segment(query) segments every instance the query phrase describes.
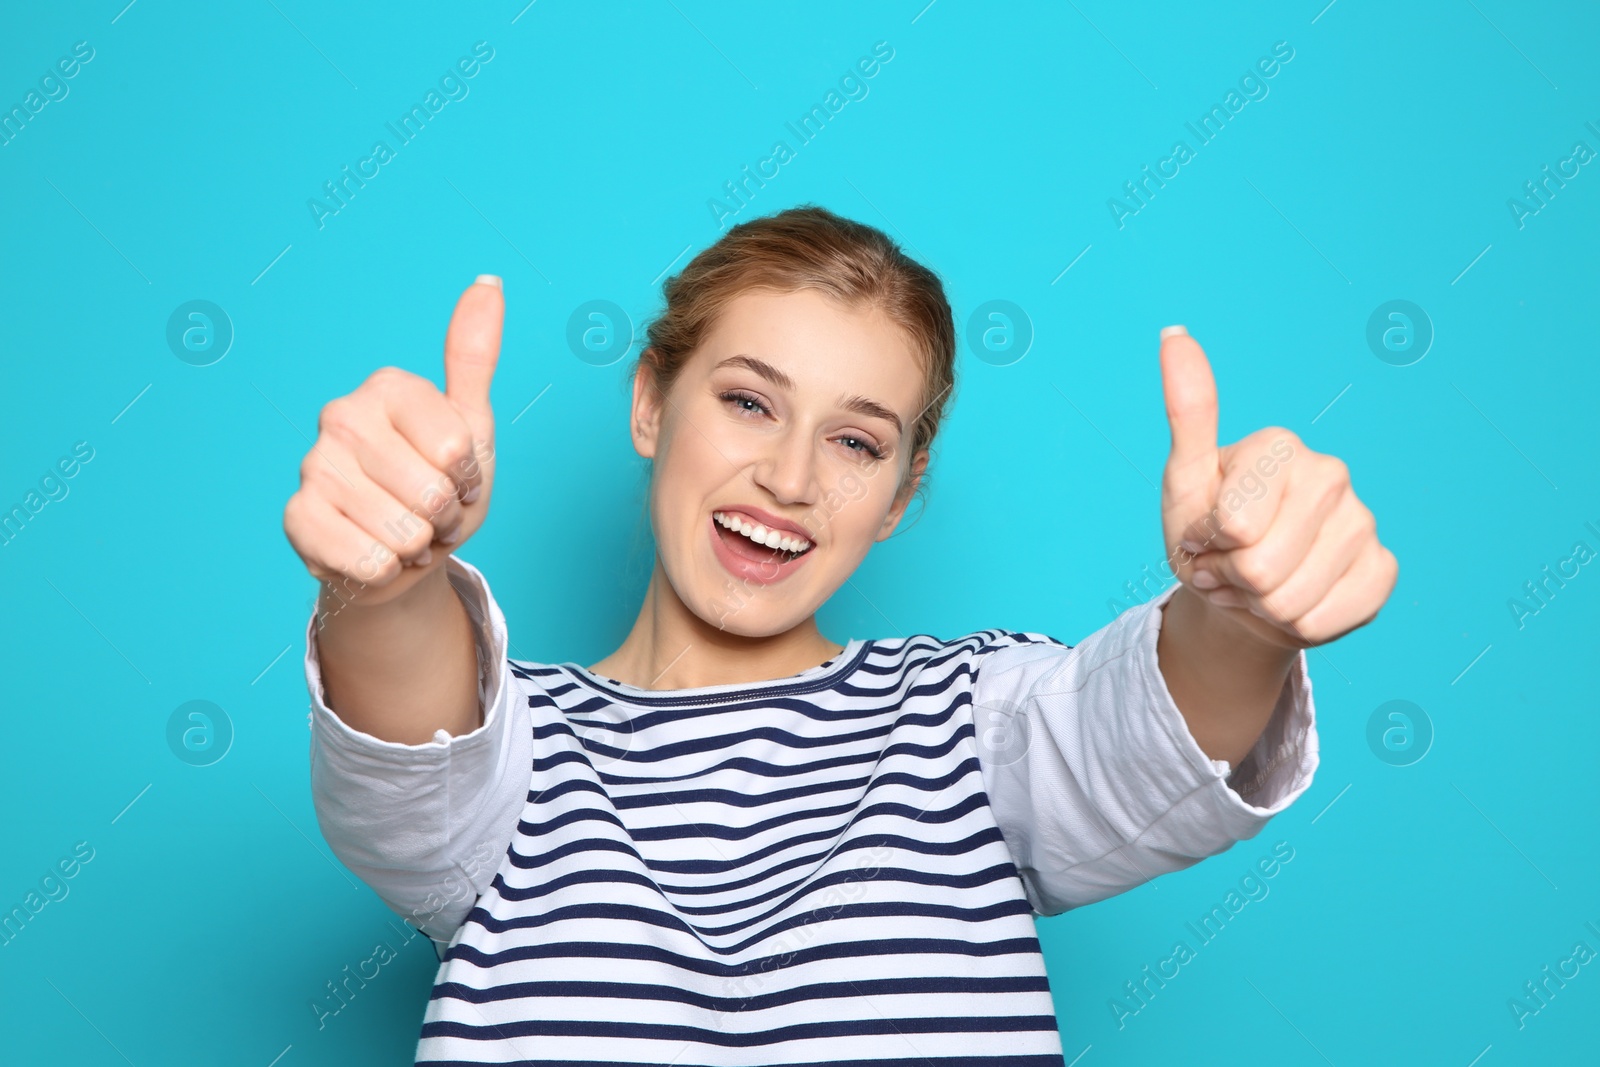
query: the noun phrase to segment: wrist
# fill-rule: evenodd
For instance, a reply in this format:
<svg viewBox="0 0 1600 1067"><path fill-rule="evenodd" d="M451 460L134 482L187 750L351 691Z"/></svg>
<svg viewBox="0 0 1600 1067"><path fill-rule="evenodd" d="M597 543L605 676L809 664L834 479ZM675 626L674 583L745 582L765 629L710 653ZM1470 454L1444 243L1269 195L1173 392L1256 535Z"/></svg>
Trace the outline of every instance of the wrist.
<svg viewBox="0 0 1600 1067"><path fill-rule="evenodd" d="M1195 650L1195 654L1233 663L1257 671L1286 676L1302 649L1271 639L1276 630L1244 609L1230 609L1213 604L1203 594L1180 582L1177 590L1164 607L1163 632L1174 628L1183 644Z"/></svg>
<svg viewBox="0 0 1600 1067"><path fill-rule="evenodd" d="M316 605L318 630L324 628L336 616L375 620L429 610L430 606L438 606L450 586L446 562L442 560L420 574L404 573L394 581L382 586L375 586L356 577L346 576L320 581Z"/></svg>
<svg viewBox="0 0 1600 1067"><path fill-rule="evenodd" d="M1186 586L1181 586L1164 605L1157 641L1157 662L1169 692L1200 749L1212 760L1226 760L1236 769L1260 737L1288 681L1300 651L1271 644L1249 634L1239 622Z"/></svg>

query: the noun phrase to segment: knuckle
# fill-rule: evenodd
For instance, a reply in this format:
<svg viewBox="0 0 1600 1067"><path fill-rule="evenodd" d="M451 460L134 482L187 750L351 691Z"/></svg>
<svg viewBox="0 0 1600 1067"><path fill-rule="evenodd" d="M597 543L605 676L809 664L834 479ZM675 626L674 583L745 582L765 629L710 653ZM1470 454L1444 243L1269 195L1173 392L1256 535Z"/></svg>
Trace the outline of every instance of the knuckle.
<svg viewBox="0 0 1600 1067"><path fill-rule="evenodd" d="M335 398L325 403L319 413L318 423L320 428L328 427L345 418L352 403L351 398L347 395Z"/></svg>
<svg viewBox="0 0 1600 1067"><path fill-rule="evenodd" d="M366 381L377 388L388 389L410 377L410 373L401 368L391 365L386 365L375 370Z"/></svg>
<svg viewBox="0 0 1600 1067"><path fill-rule="evenodd" d="M355 428L360 402L352 395L346 395L334 399L325 404L319 413L318 428L321 435L338 438L349 434Z"/></svg>
<svg viewBox="0 0 1600 1067"><path fill-rule="evenodd" d="M435 443L428 458L438 468L452 478L472 453L472 443L470 434L463 430L448 433Z"/></svg>
<svg viewBox="0 0 1600 1067"><path fill-rule="evenodd" d="M1293 431L1285 427L1276 426L1269 429L1274 440L1282 439L1291 446L1297 447L1301 446L1302 442L1298 435Z"/></svg>
<svg viewBox="0 0 1600 1067"><path fill-rule="evenodd" d="M1392 587L1398 578L1399 568L1398 560L1394 553L1386 548L1381 548L1380 567L1380 573L1385 581Z"/></svg>
<svg viewBox="0 0 1600 1067"><path fill-rule="evenodd" d="M1226 524L1225 529L1226 534L1238 543L1247 545L1255 542L1261 534L1260 521L1247 509L1242 510L1231 517Z"/></svg>
<svg viewBox="0 0 1600 1067"><path fill-rule="evenodd" d="M1355 529L1357 537L1362 540L1376 539L1377 524L1375 515L1370 509L1363 505L1358 505Z"/></svg>
<svg viewBox="0 0 1600 1067"><path fill-rule="evenodd" d="M300 475L302 487L320 492L327 486L330 469L329 463L314 450L307 452L300 465Z"/></svg>
<svg viewBox="0 0 1600 1067"><path fill-rule="evenodd" d="M286 534L294 541L298 530L303 528L305 521L304 509L305 505L305 500L301 491L295 491L287 500L283 514L283 526Z"/></svg>
<svg viewBox="0 0 1600 1067"><path fill-rule="evenodd" d="M1347 463L1335 456L1326 456L1323 465L1329 479L1332 483L1342 489L1350 484L1350 473Z"/></svg>
<svg viewBox="0 0 1600 1067"><path fill-rule="evenodd" d="M1287 445L1292 452L1298 452L1303 446L1301 440L1292 430L1281 426L1269 426L1252 435L1263 451L1270 451L1271 446L1281 443Z"/></svg>

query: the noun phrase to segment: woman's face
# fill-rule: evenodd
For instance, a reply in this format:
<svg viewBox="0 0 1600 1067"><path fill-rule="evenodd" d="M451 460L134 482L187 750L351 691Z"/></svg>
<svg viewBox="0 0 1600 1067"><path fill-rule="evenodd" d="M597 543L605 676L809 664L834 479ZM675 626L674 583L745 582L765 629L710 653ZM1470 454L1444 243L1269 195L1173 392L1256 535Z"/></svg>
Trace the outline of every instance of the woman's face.
<svg viewBox="0 0 1600 1067"><path fill-rule="evenodd" d="M809 617L851 574L875 542L889 536L900 520L928 457L906 455L923 388L923 374L906 333L877 310L853 310L812 289L788 293L749 290L731 301L663 399L642 367L634 383L633 432L637 452L652 459L651 516L660 564L680 600L699 617L719 628L748 637L781 634ZM749 528L760 525L811 546L799 555L758 544L717 518Z"/></svg>

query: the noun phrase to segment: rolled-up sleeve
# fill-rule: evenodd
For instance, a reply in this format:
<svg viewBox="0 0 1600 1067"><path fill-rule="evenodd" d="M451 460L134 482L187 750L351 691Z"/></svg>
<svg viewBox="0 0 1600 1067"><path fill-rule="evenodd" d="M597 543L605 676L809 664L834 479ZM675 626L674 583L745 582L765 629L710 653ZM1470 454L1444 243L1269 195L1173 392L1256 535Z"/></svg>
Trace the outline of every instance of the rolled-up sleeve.
<svg viewBox="0 0 1600 1067"><path fill-rule="evenodd" d="M1033 911L1046 916L1113 896L1162 874L1180 870L1254 835L1309 787L1318 763L1318 741L1305 655L1301 652L1260 739L1237 768L1207 756L1192 735L1159 670L1156 647L1164 604L1176 587L1147 603L1130 609L1072 649L1044 635L1005 632L1013 642L982 653L976 669L973 695L977 748L991 808L1014 859Z"/></svg>
<svg viewBox="0 0 1600 1067"><path fill-rule="evenodd" d="M508 664L506 622L480 571L453 556L446 563L449 578L474 623L483 724L458 737L440 729L429 743L409 745L382 740L346 725L326 704L316 639L316 614L308 622L304 665L311 706L310 780L315 810L324 837L335 854L393 910L439 943L450 940L478 897L487 889L511 840L526 794L533 749L526 708Z"/></svg>

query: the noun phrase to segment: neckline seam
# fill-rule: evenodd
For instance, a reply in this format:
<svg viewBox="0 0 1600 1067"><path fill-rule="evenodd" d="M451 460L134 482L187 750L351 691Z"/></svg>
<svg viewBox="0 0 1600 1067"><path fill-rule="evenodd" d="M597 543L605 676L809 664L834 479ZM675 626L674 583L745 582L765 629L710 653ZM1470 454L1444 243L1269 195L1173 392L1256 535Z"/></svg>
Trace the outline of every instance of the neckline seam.
<svg viewBox="0 0 1600 1067"><path fill-rule="evenodd" d="M557 665L584 685L610 698L633 703L663 705L725 703L756 696L786 696L815 691L854 673L875 643L875 639L850 639L834 660L841 660L851 643L861 642L854 655L829 667L830 660L809 669L823 672L815 677L791 681L796 676L746 683L725 683L739 687L731 689L714 686L674 690L647 690L607 679L570 660Z"/></svg>

